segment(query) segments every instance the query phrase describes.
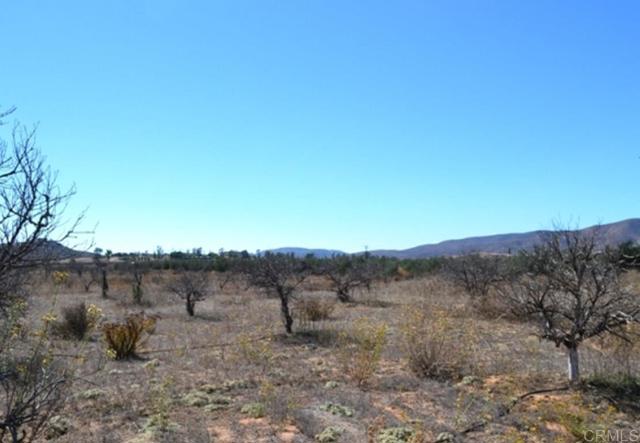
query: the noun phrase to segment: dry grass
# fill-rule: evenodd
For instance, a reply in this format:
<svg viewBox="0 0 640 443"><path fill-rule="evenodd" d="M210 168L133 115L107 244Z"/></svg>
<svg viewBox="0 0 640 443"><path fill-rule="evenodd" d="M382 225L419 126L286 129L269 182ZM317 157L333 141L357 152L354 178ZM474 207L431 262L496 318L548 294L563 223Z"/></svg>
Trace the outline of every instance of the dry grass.
<svg viewBox="0 0 640 443"><path fill-rule="evenodd" d="M137 352L141 360L106 360L105 345L98 330L89 333L79 346L68 340L54 340L57 353L66 357L76 368L77 381L63 415L73 421L69 432L54 441L137 442L310 442L329 425L343 428L342 442L367 442L367 427L383 426L375 434L389 427L411 427L423 442L434 441L441 432L451 432L460 441L523 442L571 441L571 422L558 407L543 416L535 406L541 399L529 398L508 415L472 433L457 434L477 418L497 416L511 398L530 390L561 385L565 375L564 351L535 337L535 326L498 316L480 315L461 292L437 277L388 283L356 295L367 303L333 304L331 313L320 320L295 323L300 333L283 337L278 302L232 283L200 304L196 317L188 318L181 303L164 290L171 273L153 272L145 276L145 315L158 316L155 331ZM102 299L96 286L88 294L77 284L54 287L48 280L37 286L29 303L28 321L37 326L45 313L83 302L101 309L105 322L117 322L142 308L131 304L131 282L127 275L110 275L110 299ZM413 374L405 345L407 325L449 331L462 323L473 332L473 345L466 346L461 338L443 346L447 357L465 356L466 361L454 371L455 377L418 378ZM352 377L344 366L341 336L350 335L362 318L373 325L386 325L383 347L374 339L363 356L374 357L365 377ZM560 392L548 398L559 404L575 403L574 417L584 417L584 426L590 426L606 415L608 422L640 427L635 416L620 412L607 399L589 394ZM607 346L593 342L584 348L583 368L586 375L594 373L610 358ZM265 404L265 417L253 418L241 412L243 406L254 403ZM305 297L328 297L321 282L310 282L305 288ZM334 415L319 408L329 402L352 410L352 416ZM640 370L635 347L626 365L631 373ZM469 373L478 378L467 384L454 383ZM56 306L51 307L51 294L57 291ZM445 318L449 326L437 325L437 318ZM615 409L605 414L598 412L598 407ZM407 313L426 316L418 322ZM353 360L360 358L352 347Z"/></svg>

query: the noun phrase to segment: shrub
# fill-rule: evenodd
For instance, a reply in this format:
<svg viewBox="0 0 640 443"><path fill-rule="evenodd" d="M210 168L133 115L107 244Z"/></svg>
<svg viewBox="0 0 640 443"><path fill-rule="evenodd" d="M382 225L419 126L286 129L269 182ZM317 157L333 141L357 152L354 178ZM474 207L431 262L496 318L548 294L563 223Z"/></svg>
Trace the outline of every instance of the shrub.
<svg viewBox="0 0 640 443"><path fill-rule="evenodd" d="M240 334L236 339L236 352L238 357L245 362L260 367L263 372L267 372L271 366L274 358L274 351L271 337L262 337L257 339L247 334Z"/></svg>
<svg viewBox="0 0 640 443"><path fill-rule="evenodd" d="M37 347L29 356L16 358L4 355L0 359L0 386L2 405L0 416L0 440L13 442L34 441L44 428L47 422L63 405L67 388L69 381L66 369L59 365L52 362L50 356Z"/></svg>
<svg viewBox="0 0 640 443"><path fill-rule="evenodd" d="M335 301L316 297L312 298L307 297L298 300L295 306L295 310L297 314L298 319L301 323L321 321L329 319L335 308Z"/></svg>
<svg viewBox="0 0 640 443"><path fill-rule="evenodd" d="M349 376L360 386L366 384L376 371L386 342L387 330L387 325L383 323L377 323L365 318L361 318L356 321L354 326L349 334L343 334L341 338L341 358L345 372Z"/></svg>
<svg viewBox="0 0 640 443"><path fill-rule="evenodd" d="M293 400L291 391L278 387L266 380L261 383L259 390L260 403L264 405L264 413L269 416L272 422L280 423L284 423L290 420L297 406L296 402Z"/></svg>
<svg viewBox="0 0 640 443"><path fill-rule="evenodd" d="M94 305L87 306L82 302L62 309L62 320L53 324L53 332L65 339L70 339L83 340L96 326L101 316L101 310Z"/></svg>
<svg viewBox="0 0 640 443"><path fill-rule="evenodd" d="M108 323L103 326L104 338L107 344L107 351L117 360L125 359L136 356L136 353L149 337L155 330L157 318L148 316L143 313L128 315L123 323Z"/></svg>
<svg viewBox="0 0 640 443"><path fill-rule="evenodd" d="M440 380L451 380L461 378L469 372L472 366L471 359L475 343L475 337L470 324L461 318L452 318L443 310L436 310L427 313L423 308L407 313L407 322L402 329L404 344L410 370L419 377Z"/></svg>

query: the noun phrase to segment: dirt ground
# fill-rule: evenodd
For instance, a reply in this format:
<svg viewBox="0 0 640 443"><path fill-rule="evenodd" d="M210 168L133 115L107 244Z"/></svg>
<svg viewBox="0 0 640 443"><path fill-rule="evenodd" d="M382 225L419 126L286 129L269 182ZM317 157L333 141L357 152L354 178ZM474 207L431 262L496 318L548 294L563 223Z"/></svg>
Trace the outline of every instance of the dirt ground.
<svg viewBox="0 0 640 443"><path fill-rule="evenodd" d="M239 285L229 285L222 291L212 281L213 295L196 305L196 317L188 317L182 303L165 289L172 272L166 270L144 276L144 306L133 305L128 275L111 275L109 298L103 299L96 284L87 293L72 276L67 284L40 283L29 301L28 317L33 325L49 312L59 316L62 308L82 301L102 309L102 322L119 321L129 313L142 311L157 318L156 327L136 359L118 361L108 358L99 326L86 341L54 339L54 354L75 369L75 380L61 417L70 425L64 431L49 433L50 441L65 442L323 442L556 442L625 440L595 440L596 429L615 430L620 437L640 429L640 421L634 412L590 389L549 391L518 398L532 391L565 387L566 366L564 350L537 338L535 325L484 314L470 304L467 296L437 277L377 284L371 291L358 293L354 304L335 303L329 319L296 325L297 334L285 336L279 315L279 301ZM415 310L442 312L453 325L472 332L468 343L461 342L447 352L467 351L471 365L458 379L438 380L418 377L408 368L403 333ZM382 357L372 376L361 384L345 369L353 357L344 342L360 319L387 327ZM585 376L598 369L607 358L603 343L586 344L581 354ZM310 282L301 296L336 299L320 282ZM634 354L630 364L638 365Z"/></svg>

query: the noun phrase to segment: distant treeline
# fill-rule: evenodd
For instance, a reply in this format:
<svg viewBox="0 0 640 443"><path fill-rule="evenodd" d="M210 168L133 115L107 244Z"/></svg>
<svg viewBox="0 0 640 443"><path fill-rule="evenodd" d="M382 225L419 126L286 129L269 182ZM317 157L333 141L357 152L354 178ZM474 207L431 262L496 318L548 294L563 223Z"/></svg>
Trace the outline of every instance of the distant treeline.
<svg viewBox="0 0 640 443"><path fill-rule="evenodd" d="M190 251L176 251L166 254L162 252L150 253L135 253L95 254L92 262L79 262L73 259L69 262L55 265L56 269L65 269L79 273L96 265L108 267L116 271L129 272L133 266L151 270L192 271L241 272L254 261L262 257L245 251L226 251L204 254L199 247ZM488 255L473 253L458 257L439 257L412 259L401 259L390 257L375 256L370 254L344 255L322 258L310 254L304 257L296 257L313 273L322 274L328 263L339 260L344 266L344 261L367 262L370 273L375 274L374 279L399 279L416 278L439 272L448 272L457 262L469 263L468 257L474 258L476 264L493 264L502 270L517 273L527 268L524 251L510 255ZM640 245L629 242L606 250L615 256L622 268L640 268Z"/></svg>
<svg viewBox="0 0 640 443"><path fill-rule="evenodd" d="M198 254L200 253L178 251L162 256L152 254L144 255L144 260L149 268L155 270L198 271L214 271L223 273L243 268L242 263L254 260L258 257L245 251L231 251L220 253ZM368 255L338 256L326 258L318 258L311 254L297 259L306 262L310 269L320 269L324 263L340 257L352 257L353 259L366 260L373 265L379 272L379 277L388 278L401 277L405 278L422 276L439 270L445 261L441 257L420 259L401 259ZM141 256L137 254L117 254L113 256L120 258L114 264L115 270L127 270L133 260L141 260Z"/></svg>

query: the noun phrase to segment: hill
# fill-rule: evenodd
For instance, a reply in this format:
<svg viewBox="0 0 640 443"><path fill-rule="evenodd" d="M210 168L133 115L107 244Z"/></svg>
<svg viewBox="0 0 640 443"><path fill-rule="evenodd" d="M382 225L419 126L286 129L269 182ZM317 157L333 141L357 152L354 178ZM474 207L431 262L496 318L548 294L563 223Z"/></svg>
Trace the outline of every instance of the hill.
<svg viewBox="0 0 640 443"><path fill-rule="evenodd" d="M515 233L473 237L462 239L444 241L436 244L427 244L403 250L377 250L371 251L372 255L393 257L406 259L413 258L424 258L440 256L451 256L474 252L494 254L504 254L524 249L529 249L540 242L545 233L549 233L549 230L539 230L523 233ZM640 219L635 218L613 223L600 225L599 226L602 245L616 245L629 241L640 242ZM598 226L592 226L579 231L588 232L594 230Z"/></svg>
<svg viewBox="0 0 640 443"><path fill-rule="evenodd" d="M58 242L50 240L40 240L38 245L34 251L30 254L29 258L36 260L48 259L51 260L62 260L74 258L78 258L93 257L93 254L85 251L79 251L68 247Z"/></svg>

